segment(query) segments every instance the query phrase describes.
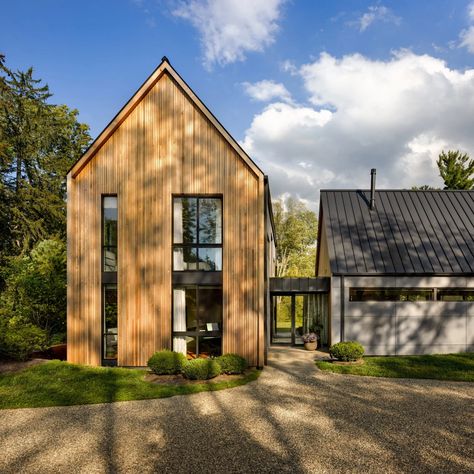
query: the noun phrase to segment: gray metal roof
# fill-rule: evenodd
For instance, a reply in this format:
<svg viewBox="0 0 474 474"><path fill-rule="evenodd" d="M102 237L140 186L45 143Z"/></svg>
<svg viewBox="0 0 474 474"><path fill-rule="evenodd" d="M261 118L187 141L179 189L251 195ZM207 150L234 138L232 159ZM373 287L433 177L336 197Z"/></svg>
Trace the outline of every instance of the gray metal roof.
<svg viewBox="0 0 474 474"><path fill-rule="evenodd" d="M370 190L322 190L320 203L322 219L326 228L331 269L333 274L474 274L474 191L435 191L377 190L375 196L375 210L369 209Z"/></svg>

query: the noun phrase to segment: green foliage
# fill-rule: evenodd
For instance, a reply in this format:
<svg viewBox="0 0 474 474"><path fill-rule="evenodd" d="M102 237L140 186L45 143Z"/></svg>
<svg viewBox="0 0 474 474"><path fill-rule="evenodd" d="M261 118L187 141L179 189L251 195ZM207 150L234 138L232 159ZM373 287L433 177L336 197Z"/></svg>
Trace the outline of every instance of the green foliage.
<svg viewBox="0 0 474 474"><path fill-rule="evenodd" d="M212 359L197 358L199 359L193 359L186 362L183 367L183 373L186 378L194 380L205 380L213 378L221 374L221 367L217 361Z"/></svg>
<svg viewBox="0 0 474 474"><path fill-rule="evenodd" d="M322 370L338 373L364 376L385 377L451 380L470 382L474 382L474 353L459 353L461 354L438 355L375 357L365 357L363 365L336 365L332 363L324 361L318 361L317 366Z"/></svg>
<svg viewBox="0 0 474 474"><path fill-rule="evenodd" d="M285 201L277 201L273 203L273 209L276 235L277 249L277 276L314 276L315 265L317 230L317 218L315 213L307 208L303 202L290 198Z"/></svg>
<svg viewBox="0 0 474 474"><path fill-rule="evenodd" d="M181 372L185 363L186 363L186 358L184 354L175 352L168 350L164 350L156 352L152 355L148 361L147 365L152 371L154 373L158 375L173 374L177 374Z"/></svg>
<svg viewBox="0 0 474 474"><path fill-rule="evenodd" d="M359 343L355 341L346 341L344 342L340 342L335 344L330 347L329 352L330 356L337 359L341 361L355 361L363 357L365 351L363 346Z"/></svg>
<svg viewBox="0 0 474 474"><path fill-rule="evenodd" d="M229 374L241 374L248 368L248 364L246 359L236 354L229 353L218 357L215 359L220 366L222 373Z"/></svg>
<svg viewBox="0 0 474 474"><path fill-rule="evenodd" d="M46 348L46 332L31 324L21 322L15 319L7 320L1 317L0 322L0 357L8 359L25 360L30 356L32 352L42 350Z"/></svg>
<svg viewBox="0 0 474 474"><path fill-rule="evenodd" d="M58 240L45 240L38 243L28 255L14 257L10 259L9 266L4 271L6 285L5 290L0 298L0 307L5 318L13 318L26 324L32 324L45 331L49 338L58 333L65 333L66 329L66 247L64 243Z"/></svg>
<svg viewBox="0 0 474 474"><path fill-rule="evenodd" d="M470 159L468 154L457 151L442 152L439 156L437 163L439 169L440 175L444 181L445 189L460 190L467 190L474 189L474 159Z"/></svg>
<svg viewBox="0 0 474 474"><path fill-rule="evenodd" d="M54 105L49 102L51 94L47 85L42 84L41 80L34 78L32 67L25 72L11 70L6 66L4 56L0 57L0 260L6 255L18 255L26 252L40 240L55 236L65 240L65 197L66 193L65 176L68 169L82 154L90 142L90 138L87 126L78 122L78 110L70 110L66 105Z"/></svg>
<svg viewBox="0 0 474 474"><path fill-rule="evenodd" d="M0 409L105 403L130 400L165 398L177 395L183 395L207 391L215 391L243 385L258 378L261 371L253 370L245 375L233 380L211 381L204 383L174 384L157 384L145 381L145 370L136 369L93 367L80 366L58 361L52 361L29 368L16 373L0 375Z"/></svg>

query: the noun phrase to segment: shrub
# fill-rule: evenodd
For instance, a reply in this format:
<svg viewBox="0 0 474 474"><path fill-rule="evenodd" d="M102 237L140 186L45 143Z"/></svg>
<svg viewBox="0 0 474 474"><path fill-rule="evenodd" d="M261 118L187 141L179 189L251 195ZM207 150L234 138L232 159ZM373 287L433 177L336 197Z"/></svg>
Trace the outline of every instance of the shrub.
<svg viewBox="0 0 474 474"><path fill-rule="evenodd" d="M359 343L355 341L347 341L345 342L340 342L335 344L330 347L329 352L330 356L339 360L344 361L355 361L363 357L365 351L363 346Z"/></svg>
<svg viewBox="0 0 474 474"><path fill-rule="evenodd" d="M2 324L0 328L0 357L24 361L28 359L32 352L44 350L46 347L47 336L45 331L31 324L19 322L14 319Z"/></svg>
<svg viewBox="0 0 474 474"><path fill-rule="evenodd" d="M198 358L186 362L183 367L183 373L186 378L194 380L205 380L213 378L221 374L221 367L217 361L213 359L208 359Z"/></svg>
<svg viewBox="0 0 474 474"><path fill-rule="evenodd" d="M152 355L148 361L148 366L152 371L154 373L158 375L172 374L176 374L181 372L185 363L186 363L186 358L184 354L175 352L168 350L159 351Z"/></svg>
<svg viewBox="0 0 474 474"><path fill-rule="evenodd" d="M248 365L246 359L236 354L230 354L232 353L220 356L215 359L220 366L222 373L229 374L241 374L247 369Z"/></svg>

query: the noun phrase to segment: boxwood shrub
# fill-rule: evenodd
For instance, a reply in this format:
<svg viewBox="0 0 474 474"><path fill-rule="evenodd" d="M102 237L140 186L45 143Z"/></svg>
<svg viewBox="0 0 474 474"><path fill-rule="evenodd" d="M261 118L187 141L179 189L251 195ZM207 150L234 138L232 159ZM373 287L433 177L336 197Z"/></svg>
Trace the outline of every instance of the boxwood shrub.
<svg viewBox="0 0 474 474"><path fill-rule="evenodd" d="M205 380L213 378L221 374L221 367L217 361L212 359L197 358L199 359L193 359L186 362L183 367L183 374L186 378L194 380Z"/></svg>
<svg viewBox="0 0 474 474"><path fill-rule="evenodd" d="M241 374L248 368L248 364L246 359L236 354L229 353L218 357L215 359L221 367L222 373L229 374Z"/></svg>
<svg viewBox="0 0 474 474"><path fill-rule="evenodd" d="M159 351L152 355L148 361L148 366L152 371L154 373L158 375L172 374L176 374L181 372L185 363L186 363L186 358L184 354L175 352L168 350Z"/></svg>
<svg viewBox="0 0 474 474"><path fill-rule="evenodd" d="M330 356L337 359L341 361L355 361L363 357L365 351L363 346L359 343L355 341L346 341L344 342L340 342L335 344L330 347L329 352Z"/></svg>

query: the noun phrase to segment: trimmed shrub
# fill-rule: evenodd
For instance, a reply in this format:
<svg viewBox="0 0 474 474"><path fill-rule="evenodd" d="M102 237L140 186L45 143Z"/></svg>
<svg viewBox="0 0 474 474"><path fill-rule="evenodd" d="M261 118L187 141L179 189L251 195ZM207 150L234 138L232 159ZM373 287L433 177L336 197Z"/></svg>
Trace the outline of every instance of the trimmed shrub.
<svg viewBox="0 0 474 474"><path fill-rule="evenodd" d="M46 332L34 325L26 323L19 322L14 319L0 326L0 357L22 361L27 360L34 351L40 351L45 349L47 339Z"/></svg>
<svg viewBox="0 0 474 474"><path fill-rule="evenodd" d="M148 367L152 370L152 372L158 375L167 375L180 373L182 371L183 367L186 362L186 358L184 354L175 352L168 350L163 350L157 352L151 356L147 363Z"/></svg>
<svg viewBox="0 0 474 474"><path fill-rule="evenodd" d="M241 374L248 368L248 364L246 359L236 354L229 353L218 357L215 360L217 361L221 368L222 373L229 374Z"/></svg>
<svg viewBox="0 0 474 474"><path fill-rule="evenodd" d="M205 380L213 378L221 374L221 367L217 361L213 359L208 359L198 358L186 362L183 367L183 375L187 378L193 380Z"/></svg>
<svg viewBox="0 0 474 474"><path fill-rule="evenodd" d="M345 342L340 342L335 344L330 347L329 352L330 356L337 359L341 361L355 361L363 357L365 351L363 346L359 343L355 341L347 341Z"/></svg>

